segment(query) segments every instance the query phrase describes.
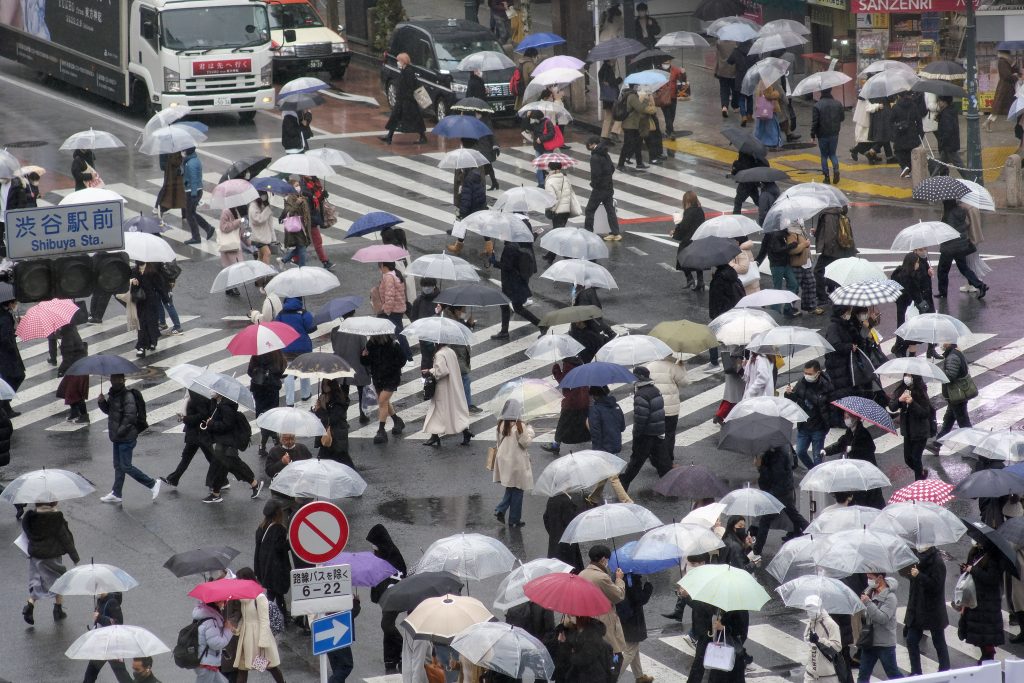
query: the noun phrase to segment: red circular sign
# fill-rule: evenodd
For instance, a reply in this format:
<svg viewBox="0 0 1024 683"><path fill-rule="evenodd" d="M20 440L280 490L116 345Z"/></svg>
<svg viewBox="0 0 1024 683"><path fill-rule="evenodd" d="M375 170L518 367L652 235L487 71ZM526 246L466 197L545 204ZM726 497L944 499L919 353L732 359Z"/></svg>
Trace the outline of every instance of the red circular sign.
<svg viewBox="0 0 1024 683"><path fill-rule="evenodd" d="M349 523L343 511L337 506L329 502L317 501L307 504L298 510L292 518L289 528L289 540L292 549L299 558L312 564L322 563L335 557L345 548L349 535Z"/></svg>

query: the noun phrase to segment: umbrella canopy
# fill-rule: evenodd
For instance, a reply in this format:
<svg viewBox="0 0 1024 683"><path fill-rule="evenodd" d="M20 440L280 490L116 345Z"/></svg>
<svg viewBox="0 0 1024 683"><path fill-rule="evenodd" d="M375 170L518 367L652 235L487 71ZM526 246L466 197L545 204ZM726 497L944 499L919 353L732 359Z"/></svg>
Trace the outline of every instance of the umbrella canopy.
<svg viewBox="0 0 1024 683"><path fill-rule="evenodd" d="M962 87L954 83L942 80L935 80L922 74L922 79L914 83L910 89L914 92L930 93L941 97L962 98L967 97L967 91Z"/></svg>
<svg viewBox="0 0 1024 683"><path fill-rule="evenodd" d="M540 337L526 349L525 354L529 359L557 362L577 355L585 347L575 339L565 334L558 334L548 333Z"/></svg>
<svg viewBox="0 0 1024 683"><path fill-rule="evenodd" d="M995 211L996 207L993 196L985 187L973 181L965 180L961 179L960 182L966 186L971 191L959 199L961 203L978 208L982 210Z"/></svg>
<svg viewBox="0 0 1024 683"><path fill-rule="evenodd" d="M657 338L666 343L673 352L697 354L707 349L717 346L717 340L707 325L684 320L659 322L650 332L650 336Z"/></svg>
<svg viewBox="0 0 1024 683"><path fill-rule="evenodd" d="M780 417L796 424L808 420L810 416L796 403L786 398L773 396L763 396L744 399L737 403L723 421L728 422L749 415L758 415Z"/></svg>
<svg viewBox="0 0 1024 683"><path fill-rule="evenodd" d="M726 494L729 490L727 486L721 479L705 466L696 464L679 465L669 470L655 485L653 490L662 495L697 500L708 498L718 498Z"/></svg>
<svg viewBox="0 0 1024 683"><path fill-rule="evenodd" d="M608 342L599 349L595 357L597 361L613 363L631 367L666 358L672 354L672 349L661 340L649 335L621 335Z"/></svg>
<svg viewBox="0 0 1024 683"><path fill-rule="evenodd" d="M866 461L852 458L842 458L818 464L809 470L800 483L800 490L827 493L849 491L864 491L889 486L891 482L885 474L876 466Z"/></svg>
<svg viewBox="0 0 1024 683"><path fill-rule="evenodd" d="M742 515L748 517L758 517L771 514L775 514L782 511L784 506L779 500L769 493L756 489L746 487L729 492L719 502L725 506L724 513L731 515Z"/></svg>
<svg viewBox="0 0 1024 683"><path fill-rule="evenodd" d="M808 40L805 36L786 31L770 34L760 36L749 48L748 54L752 55L756 55L778 51L806 43Z"/></svg>
<svg viewBox="0 0 1024 683"><path fill-rule="evenodd" d="M324 104L326 101L323 96L318 93L295 93L278 99L277 108L283 111L300 112L308 110Z"/></svg>
<svg viewBox="0 0 1024 683"><path fill-rule="evenodd" d="M502 385L491 402L492 410L500 419L516 419L528 421L540 417L559 415L562 394L551 380L535 378L518 378Z"/></svg>
<svg viewBox="0 0 1024 683"><path fill-rule="evenodd" d="M612 60L631 56L643 52L647 47L638 41L630 38L618 37L601 42L589 51L586 57L586 62L592 63L607 60Z"/></svg>
<svg viewBox="0 0 1024 683"><path fill-rule="evenodd" d="M785 418L759 414L751 414L723 423L719 438L718 448L756 457L771 448L788 448L793 442L794 424Z"/></svg>
<svg viewBox="0 0 1024 683"><path fill-rule="evenodd" d="M681 521L685 523L702 525L712 529L718 524L726 506L720 503L709 503L709 504L695 508L688 513Z"/></svg>
<svg viewBox="0 0 1024 683"><path fill-rule="evenodd" d="M918 562L917 556L904 540L895 535L871 529L853 529L826 535L820 539L812 553L815 561L819 566L846 574L863 573L891 573Z"/></svg>
<svg viewBox="0 0 1024 683"><path fill-rule="evenodd" d="M986 469L972 473L953 488L952 493L955 497L963 499L978 498L996 498L1004 496L1024 493L1024 477L1019 476L1004 469Z"/></svg>
<svg viewBox="0 0 1024 683"><path fill-rule="evenodd" d="M316 157L331 166L349 166L355 163L354 157L347 153L333 148L323 147L311 149L305 154Z"/></svg>
<svg viewBox="0 0 1024 683"><path fill-rule="evenodd" d="M773 84L789 71L790 65L788 61L777 57L765 57L751 65L741 82L741 93L749 96L753 95L760 83L766 86Z"/></svg>
<svg viewBox="0 0 1024 683"><path fill-rule="evenodd" d="M912 195L914 199L933 202L948 200L958 200L970 192L969 188L951 176L930 176L914 189ZM940 82L932 82L931 85L950 85Z"/></svg>
<svg viewBox="0 0 1024 683"><path fill-rule="evenodd" d="M228 344L228 351L233 355L257 355L285 348L299 337L298 332L288 324L274 321L254 324L244 329L233 337Z"/></svg>
<svg viewBox="0 0 1024 683"><path fill-rule="evenodd" d="M810 349L822 353L830 352L834 350L831 344L815 330L797 326L779 326L765 331L759 335L755 336L747 348L758 353L765 353L780 354L790 356L799 351Z"/></svg>
<svg viewBox="0 0 1024 683"><path fill-rule="evenodd" d="M634 556L638 560L657 560L664 559L663 546L671 546L676 552L668 557L686 557L710 552L726 546L720 537L712 530L702 525L678 522L657 527L647 532L638 540Z"/></svg>
<svg viewBox="0 0 1024 683"><path fill-rule="evenodd" d="M955 228L941 221L922 221L901 230L894 239L891 248L892 252L910 251L921 248L934 247L947 241L959 238L960 234ZM947 176L935 176L938 178Z"/></svg>
<svg viewBox="0 0 1024 683"><path fill-rule="evenodd" d="M547 152L537 157L530 163L537 168L547 169L550 164L556 163L560 165L563 169L570 168L577 165L577 161L571 157L560 152Z"/></svg>
<svg viewBox="0 0 1024 683"><path fill-rule="evenodd" d="M841 286L867 281L885 282L889 280L880 266L864 259L856 257L846 257L834 261L828 264L825 269L825 278L832 281Z"/></svg>
<svg viewBox="0 0 1024 683"><path fill-rule="evenodd" d="M537 187L516 187L506 191L498 198L493 207L494 210L509 213L519 213L542 212L554 206L558 199L552 193Z"/></svg>
<svg viewBox="0 0 1024 683"><path fill-rule="evenodd" d="M520 218L512 213L505 213L493 209L477 211L458 223L467 230L488 237L512 242L531 243L534 239L534 234L528 225Z"/></svg>
<svg viewBox="0 0 1024 683"><path fill-rule="evenodd" d="M101 661L149 657L169 652L169 648L152 633L141 627L116 624L88 631L77 638L65 652L67 658L79 660L97 660Z"/></svg>
<svg viewBox="0 0 1024 683"><path fill-rule="evenodd" d="M692 242L680 252L677 259L680 267L701 270L713 268L730 262L741 251L735 239L716 237L706 237Z"/></svg>
<svg viewBox="0 0 1024 683"><path fill-rule="evenodd" d="M494 671L516 680L549 680L554 674L554 663L545 645L535 637L520 627L498 623L478 623L470 626L455 636L451 643L452 648L475 665Z"/></svg>
<svg viewBox="0 0 1024 683"><path fill-rule="evenodd" d="M440 137L477 139L493 134L490 128L479 119L471 115L457 114L443 117L434 127L432 132Z"/></svg>
<svg viewBox="0 0 1024 683"><path fill-rule="evenodd" d="M178 577L226 570L233 559L241 552L229 546L211 546L178 553L170 557L163 565Z"/></svg>
<svg viewBox="0 0 1024 683"><path fill-rule="evenodd" d="M883 282L875 281L864 281L842 286L828 295L835 305L866 307L895 302L903 291L903 286L892 280Z"/></svg>
<svg viewBox="0 0 1024 683"><path fill-rule="evenodd" d="M326 431L324 425L316 415L309 411L291 407L277 407L266 411L257 417L256 424L259 428L280 434L290 434L300 437L311 437L322 436Z"/></svg>
<svg viewBox="0 0 1024 683"><path fill-rule="evenodd" d="M87 188L69 193L58 202L58 206L104 202L119 201L124 203L125 199L119 194L111 190L104 188Z"/></svg>
<svg viewBox="0 0 1024 683"><path fill-rule="evenodd" d="M970 521L960 518L965 526L967 535L976 541L1005 566L1006 570L1015 577L1020 578L1020 568L1018 564L1016 549L1011 546L1008 541L995 530L987 525L979 521Z"/></svg>
<svg viewBox="0 0 1024 683"><path fill-rule="evenodd" d="M1024 459L1024 436L1021 432L1008 430L996 430L991 432L983 439L972 447L972 455L993 460L997 460L1018 462ZM1024 476L1024 474L1015 465L1006 469L1016 474Z"/></svg>
<svg viewBox="0 0 1024 683"><path fill-rule="evenodd" d="M346 237L354 237L377 232L404 222L403 219L388 212L380 211L374 211L365 214L351 224L346 234Z"/></svg>
<svg viewBox="0 0 1024 683"><path fill-rule="evenodd" d="M579 70L585 67L586 63L575 57L568 55L555 55L541 61L534 69L532 75L539 75L547 71L555 69L560 69Z"/></svg>
<svg viewBox="0 0 1024 683"><path fill-rule="evenodd" d="M448 344L468 346L473 343L472 331L463 324L452 319L433 316L425 318L421 318L411 323L402 330L401 334L411 338L442 344Z"/></svg>
<svg viewBox="0 0 1024 683"><path fill-rule="evenodd" d="M426 572L449 572L461 578L481 580L509 572L512 568L515 561L514 555L498 540L481 534L473 533L460 533L437 540L428 547L416 566L415 573Z"/></svg>
<svg viewBox="0 0 1024 683"><path fill-rule="evenodd" d="M762 231L767 232L787 230L793 221L808 221L829 206L829 202L817 195L809 194L796 194L784 198L780 196L765 215L762 225Z"/></svg>
<svg viewBox="0 0 1024 683"><path fill-rule="evenodd" d="M288 154L274 161L268 166L269 170L277 173L290 175L309 176L321 178L332 175L333 171L331 167L317 156L301 154Z"/></svg>
<svg viewBox="0 0 1024 683"><path fill-rule="evenodd" d="M966 528L960 518L948 510L932 502L912 502L889 504L870 524L870 528L880 530L900 537L915 547L943 545L957 542L966 532Z"/></svg>
<svg viewBox="0 0 1024 683"><path fill-rule="evenodd" d="M50 587L50 591L58 595L87 595L94 596L105 593L126 591L139 585L137 581L122 569L108 564L98 564L90 563L73 567L60 576Z"/></svg>
<svg viewBox="0 0 1024 683"><path fill-rule="evenodd" d="M716 35L720 41L731 41L739 43L747 42L755 39L758 35L757 30L745 24L739 23L733 23L722 26L717 32Z"/></svg>
<svg viewBox="0 0 1024 683"><path fill-rule="evenodd" d="M614 550L609 560L608 569L613 575L617 569L622 569L623 573L651 574L670 569L679 569L682 555L679 549L672 545L655 543L648 543L648 552L655 559L637 559L635 555L638 545L638 541L631 541Z"/></svg>
<svg viewBox="0 0 1024 683"><path fill-rule="evenodd" d="M659 38L654 46L665 49L695 47L702 48L711 47L707 40L697 33L686 31L675 31L666 34Z"/></svg>
<svg viewBox="0 0 1024 683"><path fill-rule="evenodd" d="M329 84L315 77L301 77L289 81L282 86L277 94L278 99L298 94L311 93L323 90L327 90L331 88Z"/></svg>
<svg viewBox="0 0 1024 683"><path fill-rule="evenodd" d="M395 333L396 327L393 322L385 318L379 318L375 316L355 316L341 321L338 328L339 331L364 336L390 335Z"/></svg>
<svg viewBox="0 0 1024 683"><path fill-rule="evenodd" d="M406 274L418 277L429 277L441 280L472 281L478 281L480 278L475 269L469 262L461 258L442 253L443 254L427 254L412 261L407 268Z"/></svg>
<svg viewBox="0 0 1024 683"><path fill-rule="evenodd" d="M221 183L231 179L243 179L252 182L258 174L267 168L271 161L270 157L259 155L253 155L244 157L235 161L225 170L220 179ZM291 188L290 183L287 187Z"/></svg>
<svg viewBox="0 0 1024 683"><path fill-rule="evenodd" d="M550 252L569 259L576 259L591 260L608 258L609 254L606 243L597 235L590 231L579 228L562 227L547 232L540 238L540 246Z"/></svg>
<svg viewBox="0 0 1024 683"><path fill-rule="evenodd" d="M940 367L931 363L925 357L912 356L892 359L880 365L875 369L875 373L880 376L895 375L901 376L907 374L919 376L928 381L948 382L948 378Z"/></svg>
<svg viewBox="0 0 1024 683"><path fill-rule="evenodd" d="M605 540L620 536L643 532L662 525L661 521L645 507L631 503L610 503L580 513L568 524L560 539L561 543L576 543Z"/></svg>
<svg viewBox="0 0 1024 683"><path fill-rule="evenodd" d="M336 275L322 268L315 268L307 266L303 266L288 269L274 276L265 287L265 291L269 294L275 294L283 298L311 296L326 293L341 285Z"/></svg>
<svg viewBox="0 0 1024 683"><path fill-rule="evenodd" d="M271 490L289 496L300 498L313 498L323 500L331 500L361 496L367 486L366 481L351 467L335 461L318 459L294 461L286 465L274 478L270 486Z"/></svg>
<svg viewBox="0 0 1024 683"><path fill-rule="evenodd" d="M228 578L223 578L199 584L187 594L204 603L213 603L221 601L255 599L265 591L258 582L246 579Z"/></svg>
<svg viewBox="0 0 1024 683"><path fill-rule="evenodd" d="M301 378L317 380L347 378L354 376L354 371L346 361L332 353L308 352L300 355L290 362L285 374Z"/></svg>
<svg viewBox="0 0 1024 683"><path fill-rule="evenodd" d="M191 112L191 107L182 104L181 106L169 107L162 109L149 118L144 128L143 136L147 135L158 129L180 120L186 116Z"/></svg>
<svg viewBox="0 0 1024 683"><path fill-rule="evenodd" d="M550 573L532 580L524 585L524 594L530 601L540 606L566 615L577 616L596 617L606 613L613 608L608 599L599 588L586 579L572 573Z"/></svg>
<svg viewBox="0 0 1024 683"><path fill-rule="evenodd" d="M195 378L187 388L209 398L218 395L236 403L240 407L245 407L255 410L255 403L251 391L236 379L228 375L207 370Z"/></svg>
<svg viewBox="0 0 1024 683"><path fill-rule="evenodd" d="M776 589L786 606L797 608L803 608L807 599L813 596L819 601L821 611L831 614L851 614L864 610L865 608L858 595L839 579L825 576L816 575L798 577L781 585Z"/></svg>
<svg viewBox="0 0 1024 683"><path fill-rule="evenodd" d="M997 532L1011 544L1019 548L1024 545L1024 517L1007 518L999 527Z"/></svg>
<svg viewBox="0 0 1024 683"><path fill-rule="evenodd" d="M483 307L507 305L511 302L501 291L492 287L476 283L470 283L443 289L435 298L436 303L459 307L470 306Z"/></svg>
<svg viewBox="0 0 1024 683"><path fill-rule="evenodd" d="M765 159L767 154L767 148L749 132L735 127L728 127L721 130L722 135L740 152L754 157L758 159Z"/></svg>
<svg viewBox="0 0 1024 683"><path fill-rule="evenodd" d="M79 474L61 469L40 469L22 474L6 485L0 495L0 501L12 504L30 504L56 502L84 497L95 490L91 483Z"/></svg>
<svg viewBox="0 0 1024 683"><path fill-rule="evenodd" d="M810 35L811 31L802 23L791 19L779 19L768 22L761 26L759 33L763 36L774 33L793 33L799 35Z"/></svg>
<svg viewBox="0 0 1024 683"><path fill-rule="evenodd" d="M497 589L493 608L501 610L506 610L529 601L524 592L524 585L534 579L554 573L569 573L573 570L572 566L560 560L549 558L538 558L522 564L515 568L502 580Z"/></svg>
<svg viewBox="0 0 1024 683"><path fill-rule="evenodd" d="M872 400L858 396L847 396L830 403L843 411L893 434L896 433L895 426L887 412L882 406Z"/></svg>
<svg viewBox="0 0 1024 683"><path fill-rule="evenodd" d="M531 493L537 495L551 497L562 493L589 490L603 481L622 472L626 466L626 462L620 458L602 451L592 450L583 450L559 457L548 464L537 478Z"/></svg>
<svg viewBox="0 0 1024 683"><path fill-rule="evenodd" d="M739 214L723 214L707 220L699 226L693 235L693 240L699 240L712 237L733 239L747 236L759 232L762 228L757 222L746 216ZM749 170L764 170L763 167Z"/></svg>
<svg viewBox="0 0 1024 683"><path fill-rule="evenodd" d="M728 565L709 564L689 569L685 575L676 583L687 592L692 600L706 603L728 612L737 610L758 611L771 599L769 594L761 587L749 572Z"/></svg>
<svg viewBox="0 0 1024 683"><path fill-rule="evenodd" d="M596 306L589 305L587 306L572 306L547 312L541 319L540 324L541 327L551 327L556 325L602 318L603 314L602 309Z"/></svg>
<svg viewBox="0 0 1024 683"><path fill-rule="evenodd" d="M151 234L159 234L165 231L169 227L161 219L154 216L150 216L138 215L125 220L123 224L125 232L139 232Z"/></svg>
<svg viewBox="0 0 1024 683"><path fill-rule="evenodd" d="M52 299L40 302L30 308L20 319L16 328L16 334L22 341L45 338L71 322L80 312L78 305L72 300L66 299Z"/></svg>
<svg viewBox="0 0 1024 683"><path fill-rule="evenodd" d="M756 167L743 170L737 173L732 176L734 182L741 183L762 183L782 181L788 180L788 175L781 170L769 167ZM730 216L733 214L724 214L721 216Z"/></svg>
<svg viewBox="0 0 1024 683"><path fill-rule="evenodd" d="M14 399L16 395L16 393L12 387L8 383L2 379L0 379L0 400L4 400L8 401Z"/></svg>
<svg viewBox="0 0 1024 683"><path fill-rule="evenodd" d="M22 175L21 170L21 165L17 158L5 149L0 148L0 178L13 178Z"/></svg>
<svg viewBox="0 0 1024 683"><path fill-rule="evenodd" d="M108 149L125 147L124 143L111 133L104 131L91 129L75 133L68 137L61 145L59 149L63 151L71 151L81 149Z"/></svg>
<svg viewBox="0 0 1024 683"><path fill-rule="evenodd" d="M668 82L668 74L660 70L646 70L629 74L624 80L624 84L653 88L658 88Z"/></svg>
<svg viewBox="0 0 1024 683"><path fill-rule="evenodd" d="M116 374L134 374L143 371L136 364L119 356L104 354L91 355L76 361L70 366L65 374L70 376L87 375L95 375L108 376Z"/></svg>
<svg viewBox="0 0 1024 683"><path fill-rule="evenodd" d="M923 313L908 320L902 325L897 328L895 334L905 340L936 344L947 343L957 343L961 337L971 334L970 328L953 316L936 313Z"/></svg>
<svg viewBox="0 0 1024 683"><path fill-rule="evenodd" d="M386 244L375 244L358 250L352 255L352 260L363 263L389 263L410 257L408 251L396 245Z"/></svg>
<svg viewBox="0 0 1024 683"><path fill-rule="evenodd" d="M536 84L535 89L539 86L545 87L569 83L583 77L583 73L577 69L561 68L551 68L539 75L530 79L530 85ZM526 101L531 99L528 92L523 94ZM539 97L539 91L535 91L534 98Z"/></svg>
<svg viewBox="0 0 1024 683"><path fill-rule="evenodd" d="M318 324L328 323L328 322L339 319L348 314L358 309L364 301L363 297L354 295L350 296L338 297L331 300L319 309L314 316L314 322Z"/></svg>
<svg viewBox="0 0 1024 683"><path fill-rule="evenodd" d="M168 242L156 235L137 232L131 232L124 235L124 250L132 260L142 262L150 263L173 262L176 258L174 251Z"/></svg>
<svg viewBox="0 0 1024 683"><path fill-rule="evenodd" d="M373 552L364 551L362 552L342 552L325 564L329 566L349 565L351 570L351 578L353 587L373 587L388 579L393 577L397 579L401 579L401 572L386 560L376 556Z"/></svg>
<svg viewBox="0 0 1024 683"><path fill-rule="evenodd" d="M594 361L574 368L567 373L559 384L560 389L570 389L595 386L607 386L611 384L631 384L636 382L636 376L619 364L598 361Z"/></svg>
<svg viewBox="0 0 1024 683"><path fill-rule="evenodd" d="M388 587L381 598L380 605L382 610L398 612L411 612L422 602L427 598L442 596L451 593L458 593L463 587L463 583L455 575L448 572L422 572L408 577L395 584Z"/></svg>
<svg viewBox="0 0 1024 683"><path fill-rule="evenodd" d="M550 100L539 100L537 101L529 102L518 110L519 116L526 116L531 111L538 111L560 125L564 125L574 120L572 115L561 102Z"/></svg>
<svg viewBox="0 0 1024 683"><path fill-rule="evenodd" d="M211 209L223 210L246 205L258 198L258 192L248 180L238 178L223 181L215 187L208 203Z"/></svg>
<svg viewBox="0 0 1024 683"><path fill-rule="evenodd" d="M889 98L899 93L910 90L920 79L913 71L902 69L886 69L869 77L860 90L860 98L866 100L881 98Z"/></svg>
<svg viewBox="0 0 1024 683"><path fill-rule="evenodd" d="M629 61L632 64L646 60L659 63L663 60L671 60L673 57L662 50L651 48L653 49L648 49L631 57Z"/></svg>
<svg viewBox="0 0 1024 683"><path fill-rule="evenodd" d="M753 337L777 326L773 318L767 313L758 309L742 308L734 308L713 319L708 326L717 339L719 343L726 345L745 346L750 342Z"/></svg>
<svg viewBox="0 0 1024 683"><path fill-rule="evenodd" d="M541 274L542 278L558 282L572 284L578 287L591 287L605 289L617 289L617 284L607 269L600 265L584 259L570 258L556 262Z"/></svg>
<svg viewBox="0 0 1024 683"><path fill-rule="evenodd" d="M207 136L199 130L191 126L178 123L174 123L155 130L144 136L138 148L143 154L152 155L170 154L194 148L201 142L206 140Z"/></svg>
<svg viewBox="0 0 1024 683"><path fill-rule="evenodd" d="M823 183L813 182L807 182L794 185L785 190L780 196L780 198L787 198L799 196L811 196L823 202L830 207L841 207L849 204L849 200L845 194L839 188L834 185L827 185Z"/></svg>
<svg viewBox="0 0 1024 683"><path fill-rule="evenodd" d="M793 303L800 300L799 295L788 290L766 289L762 289L752 294L746 295L736 303L735 308L758 308L767 306Z"/></svg>
<svg viewBox="0 0 1024 683"><path fill-rule="evenodd" d="M852 529L864 528L877 518L880 513L878 509L871 507L856 505L848 506L831 506L815 518L803 532L807 534L827 534Z"/></svg>
<svg viewBox="0 0 1024 683"><path fill-rule="evenodd" d="M781 583L789 581L801 576L812 574L817 574L836 577L844 575L842 573L818 567L813 557L817 545L825 536L821 534L813 535L809 534L797 537L783 544L765 570Z"/></svg>
<svg viewBox="0 0 1024 683"><path fill-rule="evenodd" d="M463 71L471 71L475 70L486 71L501 70L516 67L515 62L502 52L494 51L479 51L471 54L463 58L457 65L458 70Z"/></svg>
<svg viewBox="0 0 1024 683"><path fill-rule="evenodd" d="M211 293L225 291L264 277L274 277L279 273L275 268L258 260L249 260L232 264L222 269L216 276L210 289Z"/></svg>
<svg viewBox="0 0 1024 683"><path fill-rule="evenodd" d="M530 48L535 48L540 49L566 43L564 38L553 33L538 32L529 34L516 46L514 51L521 53Z"/></svg>
<svg viewBox="0 0 1024 683"><path fill-rule="evenodd" d="M802 96L814 92L828 90L842 85L849 82L853 79L844 73L837 71L824 71L807 76L793 89L792 96Z"/></svg>
<svg viewBox="0 0 1024 683"><path fill-rule="evenodd" d="M954 486L937 479L928 479L926 480L919 480L905 487L895 490L888 500L889 504L913 501L923 501L943 505L955 499L952 493Z"/></svg>
<svg viewBox="0 0 1024 683"><path fill-rule="evenodd" d="M865 78L871 75L884 71L895 69L900 69L914 73L914 68L905 62L894 60L883 59L872 62L859 73L860 77Z"/></svg>

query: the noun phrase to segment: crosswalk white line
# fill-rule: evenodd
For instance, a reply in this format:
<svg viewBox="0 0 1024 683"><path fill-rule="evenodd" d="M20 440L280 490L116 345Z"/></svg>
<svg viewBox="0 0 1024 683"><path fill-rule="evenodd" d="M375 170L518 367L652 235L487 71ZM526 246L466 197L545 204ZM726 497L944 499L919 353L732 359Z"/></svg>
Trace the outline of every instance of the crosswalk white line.
<svg viewBox="0 0 1024 683"><path fill-rule="evenodd" d="M685 638L681 635L670 636L659 638L659 642L663 643L687 655L691 660L695 655L695 650ZM758 665L755 660L752 670L746 673L751 676L756 676L770 673L769 670Z"/></svg>
<svg viewBox="0 0 1024 683"><path fill-rule="evenodd" d="M100 334L106 333L126 325L125 316L109 316L102 323L96 324L79 325L79 333L83 340L88 340ZM45 338L34 340L24 341L19 338L18 346L23 361L48 353L48 343ZM183 324L188 320L194 320L198 316L179 316ZM33 373L27 372L26 377Z"/></svg>
<svg viewBox="0 0 1024 683"><path fill-rule="evenodd" d="M644 675L651 676L660 683L685 683L688 676L688 672L678 671L641 652L639 656ZM618 679L621 681L629 680L625 676L626 672L624 670Z"/></svg>

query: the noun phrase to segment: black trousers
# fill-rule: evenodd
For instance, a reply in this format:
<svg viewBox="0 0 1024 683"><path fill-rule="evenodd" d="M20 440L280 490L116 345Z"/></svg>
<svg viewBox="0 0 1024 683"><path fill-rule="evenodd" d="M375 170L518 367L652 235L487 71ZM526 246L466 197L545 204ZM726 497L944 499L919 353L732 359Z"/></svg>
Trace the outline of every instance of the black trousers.
<svg viewBox="0 0 1024 683"><path fill-rule="evenodd" d="M959 255L955 256L941 252L937 269L937 282L938 294L942 296L947 294L948 287L949 273L954 262L958 269L970 285L980 288L983 284L976 274L971 270L967 264L967 255Z"/></svg>
<svg viewBox="0 0 1024 683"><path fill-rule="evenodd" d="M912 149L903 149L897 148L893 150L898 163L902 169L907 169L911 168L911 156Z"/></svg>
<svg viewBox="0 0 1024 683"><path fill-rule="evenodd" d="M500 306L501 312L501 330L503 333L508 331L511 318L511 314L513 310L520 316L535 326L539 325L540 319L527 309L524 304L512 304L511 306L507 305Z"/></svg>
<svg viewBox="0 0 1024 683"><path fill-rule="evenodd" d="M666 426L664 439L660 445L662 450L663 457L663 461L667 461L671 465L674 459L674 451L676 440L676 432L678 424L679 415L666 415Z"/></svg>
<svg viewBox="0 0 1024 683"><path fill-rule="evenodd" d="M753 552L757 555L760 555L766 542L769 532L774 521L778 518L780 513L762 516L759 520L757 532L753 548ZM792 504L786 504L781 514L785 514L793 525L795 533L801 533L808 525L807 521Z"/></svg>
<svg viewBox="0 0 1024 683"><path fill-rule="evenodd" d="M623 129L623 141L618 161L618 168L623 168L625 161L634 155L638 166L643 165L642 150L642 140L638 129Z"/></svg>
<svg viewBox="0 0 1024 683"><path fill-rule="evenodd" d="M968 402L964 401L956 403L948 403L943 418L941 427L937 436L941 437L951 431L954 422L961 428L972 426L967 406Z"/></svg>
<svg viewBox="0 0 1024 683"><path fill-rule="evenodd" d="M174 471L165 478L173 485L177 486L181 478L186 471L197 452L201 450L209 465L206 481L207 488L218 488L227 482L226 472L219 472L224 475L218 480L213 480L211 476L215 471L214 464L214 455L209 446L205 444L186 444L182 452L179 463Z"/></svg>
<svg viewBox="0 0 1024 683"><path fill-rule="evenodd" d="M819 302L829 302L828 293L835 288L827 286L824 272L827 265L836 260L835 258L823 255L819 255L813 269L816 287L816 297Z"/></svg>
<svg viewBox="0 0 1024 683"><path fill-rule="evenodd" d="M246 463L240 458L237 448L215 443L213 451L214 456L209 476L211 481L216 483L217 487L227 479L227 474L233 474L237 480L250 484L255 480L255 475ZM213 490L219 491L219 487Z"/></svg>
<svg viewBox="0 0 1024 683"><path fill-rule="evenodd" d="M665 119L665 134L671 137L674 133L674 121L676 114L677 106L677 102L674 98L670 105L661 108Z"/></svg>
<svg viewBox="0 0 1024 683"><path fill-rule="evenodd" d="M649 459L658 472L659 476L666 474L672 467L672 459L666 459L663 444L663 437L652 435L634 435L632 452L626 468L620 476L620 481L624 489L628 489L631 482L639 473L645 462Z"/></svg>
<svg viewBox="0 0 1024 683"><path fill-rule="evenodd" d="M615 209L613 192L606 193L592 192L585 208L585 214L584 229L593 232L594 220L595 213L599 206L603 205L606 211L608 219L610 233L615 235L619 234L619 226Z"/></svg>
<svg viewBox="0 0 1024 683"><path fill-rule="evenodd" d="M733 209L733 214L741 214L743 203L749 197L756 206L759 200L759 192L755 183L739 183L736 190L736 194L734 198Z"/></svg>
<svg viewBox="0 0 1024 683"><path fill-rule="evenodd" d="M915 480L925 479L926 478L923 466L922 456L927 442L927 438L912 439L904 437L904 459L906 464L915 473Z"/></svg>
<svg viewBox="0 0 1024 683"><path fill-rule="evenodd" d="M383 661L386 668L390 668L398 666L401 661L403 639L395 624L398 616L398 612L383 611L380 624L383 634L383 638L382 642L383 650Z"/></svg>
<svg viewBox="0 0 1024 683"><path fill-rule="evenodd" d="M113 660L106 661L102 660L90 660L87 666L83 680L83 683L95 683L98 679L99 674L104 665L109 665L118 683L132 683L133 677L129 674L123 661Z"/></svg>

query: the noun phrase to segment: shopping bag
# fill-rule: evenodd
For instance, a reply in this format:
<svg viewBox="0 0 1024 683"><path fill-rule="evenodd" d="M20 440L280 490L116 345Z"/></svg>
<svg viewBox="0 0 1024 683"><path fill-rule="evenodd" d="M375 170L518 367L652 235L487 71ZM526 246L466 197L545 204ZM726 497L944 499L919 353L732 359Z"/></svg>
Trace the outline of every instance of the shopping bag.
<svg viewBox="0 0 1024 683"><path fill-rule="evenodd" d="M732 671L735 665L736 657L735 648L725 642L724 631L721 631L721 639L716 635L715 640L708 644L705 653L703 664L706 669L710 669L724 671Z"/></svg>
<svg viewBox="0 0 1024 683"><path fill-rule="evenodd" d="M422 109L426 110L432 108L432 101L430 96L426 89L422 86L418 86L413 92L413 96L418 106Z"/></svg>

